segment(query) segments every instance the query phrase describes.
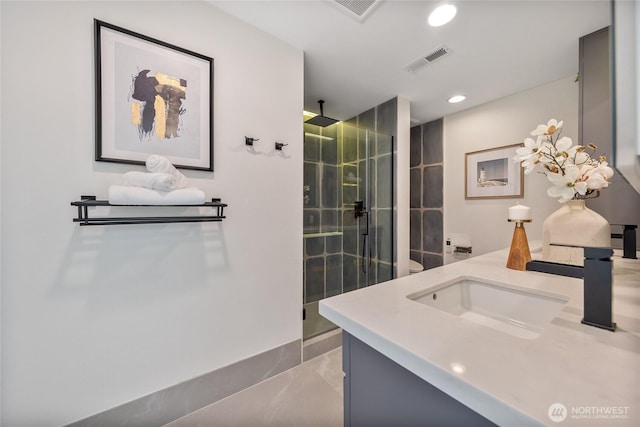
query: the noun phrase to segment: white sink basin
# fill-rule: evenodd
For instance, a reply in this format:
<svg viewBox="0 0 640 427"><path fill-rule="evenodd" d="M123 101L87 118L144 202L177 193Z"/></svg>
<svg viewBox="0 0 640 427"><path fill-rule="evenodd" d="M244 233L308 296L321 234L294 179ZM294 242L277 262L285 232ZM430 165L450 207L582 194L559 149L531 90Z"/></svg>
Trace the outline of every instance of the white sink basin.
<svg viewBox="0 0 640 427"><path fill-rule="evenodd" d="M533 292L508 285L488 282L484 280L466 277L462 277L437 287L410 294L407 298L451 314L520 338L533 339L539 336L552 319L556 317L569 299L561 296Z"/></svg>

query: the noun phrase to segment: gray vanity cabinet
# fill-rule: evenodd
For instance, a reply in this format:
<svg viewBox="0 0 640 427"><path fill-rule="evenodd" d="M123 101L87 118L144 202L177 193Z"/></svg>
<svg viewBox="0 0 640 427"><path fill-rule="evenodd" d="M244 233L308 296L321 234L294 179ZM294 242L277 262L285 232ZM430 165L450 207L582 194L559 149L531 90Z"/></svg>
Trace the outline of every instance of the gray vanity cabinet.
<svg viewBox="0 0 640 427"><path fill-rule="evenodd" d="M407 426L470 426L479 427L496 425L490 421L422 379L358 339L343 330L343 369L346 375L344 381L344 427Z"/></svg>

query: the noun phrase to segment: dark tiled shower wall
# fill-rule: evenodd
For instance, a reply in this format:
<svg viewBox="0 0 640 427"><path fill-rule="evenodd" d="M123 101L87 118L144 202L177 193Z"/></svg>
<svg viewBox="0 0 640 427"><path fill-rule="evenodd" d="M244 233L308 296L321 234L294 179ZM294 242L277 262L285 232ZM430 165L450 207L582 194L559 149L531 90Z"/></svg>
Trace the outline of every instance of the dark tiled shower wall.
<svg viewBox="0 0 640 427"><path fill-rule="evenodd" d="M370 175L374 178L370 184L370 205L371 225L369 235L371 242L371 259L369 284L381 282L395 278L394 253L394 245L388 243L393 241L395 196L394 173L394 160L397 123L397 99L394 98L347 121L350 131L348 137L344 138L345 150L344 165L346 169L348 160L357 163L359 177L365 177L366 141L366 130L371 131L369 148L370 166ZM358 230L358 223L353 214L353 201L365 199L365 185L359 185L356 199L343 198L343 222L345 230L344 240L345 256L343 280L345 291L356 289L367 285L362 267L362 247L363 243L362 230ZM355 140L358 153L354 153L353 144ZM365 220L360 218L361 223Z"/></svg>
<svg viewBox="0 0 640 427"><path fill-rule="evenodd" d="M316 126L304 124L304 187L303 198L304 244L304 303L313 302L342 292L342 260L343 256L341 228L340 201L342 197L342 190L339 184L342 178L341 155L339 148L339 124L323 128ZM320 138L306 135L306 132L324 137Z"/></svg>
<svg viewBox="0 0 640 427"><path fill-rule="evenodd" d="M339 192L339 170L337 125L324 128L305 124L304 128L305 132L320 135L328 139L322 139L305 135L304 142L304 199L303 203L304 213L304 233L336 232L339 226L338 220Z"/></svg>
<svg viewBox="0 0 640 427"><path fill-rule="evenodd" d="M422 264L427 269L443 265L443 120L439 119L428 123L411 128L410 149L410 258Z"/></svg>
<svg viewBox="0 0 640 427"><path fill-rule="evenodd" d="M312 127L308 131L331 137L333 141L305 136L304 163L305 200L304 205L304 302L309 303L330 296L356 289L366 285L362 265L362 230L355 217L353 205L356 200L364 200L364 188L363 181L366 149L364 129L395 137L397 109L397 99L392 99L345 122L345 125L336 125L325 128ZM392 246L378 244L392 240L394 224L393 213L395 201L393 190L393 156L394 146L383 141L387 140L373 138L369 151L371 175L377 177L372 183L372 190L370 194L372 223L376 225L370 231L372 264L370 268L370 279L373 283L392 279L394 275L394 251Z"/></svg>

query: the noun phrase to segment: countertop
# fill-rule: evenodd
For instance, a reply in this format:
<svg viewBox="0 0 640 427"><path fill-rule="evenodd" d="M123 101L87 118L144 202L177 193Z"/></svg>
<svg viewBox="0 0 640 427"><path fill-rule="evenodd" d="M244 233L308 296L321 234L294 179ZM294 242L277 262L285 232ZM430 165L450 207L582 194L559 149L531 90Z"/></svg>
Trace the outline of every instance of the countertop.
<svg viewBox="0 0 640 427"><path fill-rule="evenodd" d="M543 273L511 270L505 267L509 250L504 249L333 297L320 301L320 314L381 353L500 426L552 425L573 426L614 426L640 425L640 260L623 259L617 250L614 255L613 319L618 328L613 332L581 324L583 313L583 297L582 280ZM469 276L513 285L570 299L566 305L536 339L526 339L512 336L408 299L407 295L430 288L462 276ZM550 408L563 404L568 416L560 423L553 422L549 414Z"/></svg>

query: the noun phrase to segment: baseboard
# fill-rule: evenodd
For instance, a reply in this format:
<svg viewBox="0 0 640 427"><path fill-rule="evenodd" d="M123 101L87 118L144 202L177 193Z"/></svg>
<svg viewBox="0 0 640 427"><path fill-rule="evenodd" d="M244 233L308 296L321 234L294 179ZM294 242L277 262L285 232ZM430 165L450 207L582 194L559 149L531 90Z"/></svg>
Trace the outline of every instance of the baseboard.
<svg viewBox="0 0 640 427"><path fill-rule="evenodd" d="M342 329L337 328L318 336L305 340L303 344L303 362L305 362L321 355L341 346L342 344Z"/></svg>
<svg viewBox="0 0 640 427"><path fill-rule="evenodd" d="M301 340L295 340L291 342L230 365L175 385L70 424L71 427L101 427L134 426L138 427L161 426L175 420L296 366L301 363Z"/></svg>

